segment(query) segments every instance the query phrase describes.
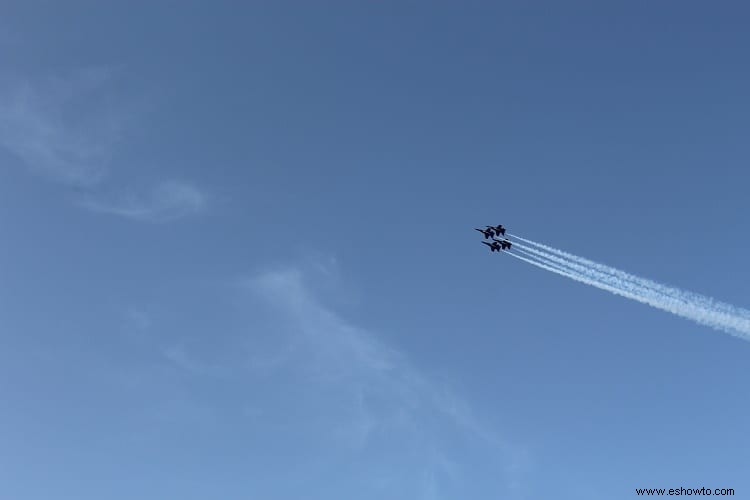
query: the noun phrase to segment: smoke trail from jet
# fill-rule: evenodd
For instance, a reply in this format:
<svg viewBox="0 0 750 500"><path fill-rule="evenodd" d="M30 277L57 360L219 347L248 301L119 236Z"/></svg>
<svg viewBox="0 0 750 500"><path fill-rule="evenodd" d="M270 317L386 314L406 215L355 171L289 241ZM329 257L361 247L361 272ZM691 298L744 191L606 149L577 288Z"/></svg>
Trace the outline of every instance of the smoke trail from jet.
<svg viewBox="0 0 750 500"><path fill-rule="evenodd" d="M727 304L715 301L707 297L657 283L581 257L528 240L515 236L519 240L525 241L536 248L515 243L516 251L521 252L529 258L511 254L517 258L547 270L637 301L744 339L750 341L750 311Z"/></svg>
<svg viewBox="0 0 750 500"><path fill-rule="evenodd" d="M646 297L639 295L638 290L621 289L591 273L578 271L566 264L560 264L552 260L548 257L542 257L521 249L516 249L515 251L526 255L528 259L515 254L510 254L527 262L583 283L605 290L609 291L614 294L635 300L642 303L662 309L664 309Z"/></svg>
<svg viewBox="0 0 750 500"><path fill-rule="evenodd" d="M510 235L517 239L545 251L606 274L610 274L626 281L632 282L642 287L652 289L661 294L684 300L692 304L699 304L704 308L722 312L731 315L738 315L750 321L750 310L739 308L723 302L715 301L711 298L692 292L661 284L652 280L633 275L615 268L578 256L563 251L516 235Z"/></svg>
<svg viewBox="0 0 750 500"><path fill-rule="evenodd" d="M651 306L677 315L684 316L680 308L687 304L672 297L663 296L661 300L656 300L641 288L627 283L620 283L614 280L608 275L594 271L543 252L524 250L525 246L517 245L522 247L514 251L527 255L532 261L544 263L546 269L552 268L564 272L566 276L607 291Z"/></svg>
<svg viewBox="0 0 750 500"><path fill-rule="evenodd" d="M537 258L531 255L532 258L527 258L515 253L505 252L509 255L533 265L552 272L589 285L611 292L611 293L645 303L649 303L643 299L634 294L624 291L587 277L578 273L568 271L561 267L543 259Z"/></svg>
<svg viewBox="0 0 750 500"><path fill-rule="evenodd" d="M735 318L740 317L750 322L750 310L733 306L696 293L683 290L630 274L615 268L602 264L529 240L516 236L517 239L522 240L579 264L593 269L601 273L608 274L621 279L620 283L631 283L643 288L648 289L676 301L682 302L689 307L699 306L704 309ZM549 259L554 257L544 253ZM531 251L535 250L524 247Z"/></svg>
<svg viewBox="0 0 750 500"><path fill-rule="evenodd" d="M530 240L524 238L517 235L511 235L515 238L535 247L568 260L593 269L603 273L611 274L624 280L637 282L644 287L652 288L663 293L670 293L672 289L656 282L635 276L625 272L567 252Z"/></svg>
<svg viewBox="0 0 750 500"><path fill-rule="evenodd" d="M506 252L506 254L541 268L574 280L594 286L594 282L580 275L569 272L553 264L543 262L543 259L533 260L534 256L532 254L531 258L527 258L512 252Z"/></svg>
<svg viewBox="0 0 750 500"><path fill-rule="evenodd" d="M619 286L631 293L640 294L651 291L649 287L643 286L636 282L617 278L614 274L602 272L591 268L521 244L515 243L518 251L546 262L556 267L568 268L574 272L602 282L611 284L614 286ZM683 299L659 292L655 292L661 294L663 298L673 305L673 303L682 303L682 305L690 305Z"/></svg>

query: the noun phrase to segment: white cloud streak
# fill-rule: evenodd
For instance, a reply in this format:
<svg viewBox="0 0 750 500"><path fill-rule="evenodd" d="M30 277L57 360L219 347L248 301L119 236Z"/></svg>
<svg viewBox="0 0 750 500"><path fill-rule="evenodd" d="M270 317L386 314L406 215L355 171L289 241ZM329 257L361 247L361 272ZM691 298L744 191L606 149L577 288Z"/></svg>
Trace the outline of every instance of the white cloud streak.
<svg viewBox="0 0 750 500"><path fill-rule="evenodd" d="M201 212L205 209L207 200L205 193L192 184L175 180L162 181L139 193L123 192L106 195L101 188L108 175L117 144L121 142L127 123L132 120L133 110L126 107L121 95L114 96L116 69L105 67L77 71L65 78L55 77L34 81L27 79L0 79L0 146L17 158L31 172L41 177L68 186L88 191L77 203L92 211L147 222L167 222Z"/></svg>
<svg viewBox="0 0 750 500"><path fill-rule="evenodd" d="M190 215L197 214L204 211L207 206L207 196L195 186L184 182L176 181L163 181L144 194L130 193L115 195L105 199L101 194L97 197L88 196L79 203L84 207L94 212L113 215L135 220L158 223L169 222Z"/></svg>
<svg viewBox="0 0 750 500"><path fill-rule="evenodd" d="M468 448L480 448L484 462L497 461L496 475L511 474L514 451L493 429L479 423L466 403L444 388L435 384L412 366L401 353L387 346L371 333L352 324L320 303L305 284L303 273L296 269L285 269L262 274L245 282L245 287L271 305L287 319L287 333L281 342L286 345L283 356L273 355L277 372L298 371L310 391L320 395L319 405L338 410L326 416L335 432L330 433L334 442L353 453L383 449L387 444L395 454L380 475L373 470L369 477L377 476L384 495L408 474L397 465L407 460L412 468L419 463L419 468L411 471L415 498L436 499L447 498L446 492L457 485L467 485L472 472L464 457L452 457L452 442L458 438ZM263 363L264 348L256 353L265 374L269 365ZM506 477L505 491L519 480ZM314 420L318 409L310 409L310 419ZM407 497L405 491L398 498Z"/></svg>
<svg viewBox="0 0 750 500"><path fill-rule="evenodd" d="M51 78L38 84L33 84L29 81L5 79L0 85L0 145L20 159L30 171L49 179L75 186L91 186L99 182L105 175L113 147L119 136L123 115L112 108L99 94L111 76L111 69L99 68L77 72L70 78Z"/></svg>

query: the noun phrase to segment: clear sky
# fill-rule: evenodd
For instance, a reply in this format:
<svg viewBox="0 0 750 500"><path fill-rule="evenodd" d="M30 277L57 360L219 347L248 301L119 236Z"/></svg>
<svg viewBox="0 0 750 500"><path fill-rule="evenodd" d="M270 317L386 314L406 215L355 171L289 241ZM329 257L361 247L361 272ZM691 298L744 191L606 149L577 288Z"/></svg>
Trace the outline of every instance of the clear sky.
<svg viewBox="0 0 750 500"><path fill-rule="evenodd" d="M487 251L473 227L502 223L513 232L634 273L745 307L750 306L748 263L750 34L747 2L244 2L70 1L2 2L0 23L0 499L31 500L535 499L590 500L635 498L635 487L733 487L740 499L750 495L747 418L750 407L750 343Z"/></svg>

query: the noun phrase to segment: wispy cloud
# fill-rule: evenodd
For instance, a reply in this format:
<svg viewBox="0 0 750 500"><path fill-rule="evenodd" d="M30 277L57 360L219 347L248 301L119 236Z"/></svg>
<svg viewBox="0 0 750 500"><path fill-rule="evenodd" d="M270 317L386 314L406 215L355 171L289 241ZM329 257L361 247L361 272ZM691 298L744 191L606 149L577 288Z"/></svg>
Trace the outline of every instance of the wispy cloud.
<svg viewBox="0 0 750 500"><path fill-rule="evenodd" d="M96 68L77 72L66 78L55 77L33 83L29 80L4 78L0 85L0 145L17 157L33 172L52 180L75 186L91 186L100 181L105 174L111 157L113 146L119 138L124 115L113 107L104 90L113 73L110 68Z"/></svg>
<svg viewBox="0 0 750 500"><path fill-rule="evenodd" d="M262 366L267 377L269 364L263 361L270 352L277 374L297 373L294 386L317 395L314 405L299 402L296 410L304 413L309 422L320 422L320 427L308 431L326 434L330 446L353 453L385 457L385 461L370 464L369 484L362 487L378 489L384 495L398 490L398 498L409 496L407 489L413 492L412 498L436 499L454 497L459 491L468 494L481 483L514 498L521 498L518 487L519 476L515 450L491 427L480 423L467 403L442 384L436 383L413 366L403 354L385 344L373 333L352 323L321 303L306 282L306 273L296 268L287 268L261 274L244 282L244 286L276 310L285 319L274 333L275 349L269 349L266 342L253 346L255 366ZM479 463L493 469L494 478L476 482L478 472L472 466Z"/></svg>
<svg viewBox="0 0 750 500"><path fill-rule="evenodd" d="M150 315L142 309L134 307L126 308L125 317L125 324L128 329L133 329L140 332L146 331L152 327L153 321Z"/></svg>
<svg viewBox="0 0 750 500"><path fill-rule="evenodd" d="M190 215L202 212L207 206L207 195L192 184L180 181L163 181L144 193L138 193L130 192L117 194L106 197L101 194L97 196L90 195L81 200L81 205L91 211L119 216L131 219L158 223L172 221Z"/></svg>
<svg viewBox="0 0 750 500"><path fill-rule="evenodd" d="M78 199L79 205L96 212L112 214L135 220L151 222L167 222L200 212L206 207L206 193L189 183L175 180L163 181L139 192L122 191L120 187L110 188L106 193L102 187L108 177L117 149L136 113L132 112L132 101L121 89L120 72L114 67L100 67L76 71L64 77L57 76L41 79L0 77L0 146L18 159L31 172L46 179L89 193Z"/></svg>
<svg viewBox="0 0 750 500"><path fill-rule="evenodd" d="M162 353L165 359L176 367L196 375L221 376L227 373L228 369L219 365L202 361L191 355L185 345L181 344L173 344L163 349Z"/></svg>

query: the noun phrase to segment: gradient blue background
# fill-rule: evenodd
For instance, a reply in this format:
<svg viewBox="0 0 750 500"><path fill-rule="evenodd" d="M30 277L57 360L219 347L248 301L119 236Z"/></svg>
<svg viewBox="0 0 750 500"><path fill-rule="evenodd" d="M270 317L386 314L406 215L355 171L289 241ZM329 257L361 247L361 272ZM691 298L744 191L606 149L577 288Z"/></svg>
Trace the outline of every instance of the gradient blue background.
<svg viewBox="0 0 750 500"><path fill-rule="evenodd" d="M0 497L17 500L181 499L630 499L636 487L731 487L739 499L748 495L750 345L738 339L487 251L471 227L501 223L520 235L660 281L743 306L750 305L747 275L750 83L746 2L319 2L69 2L5 2L0 9L0 420Z"/></svg>

